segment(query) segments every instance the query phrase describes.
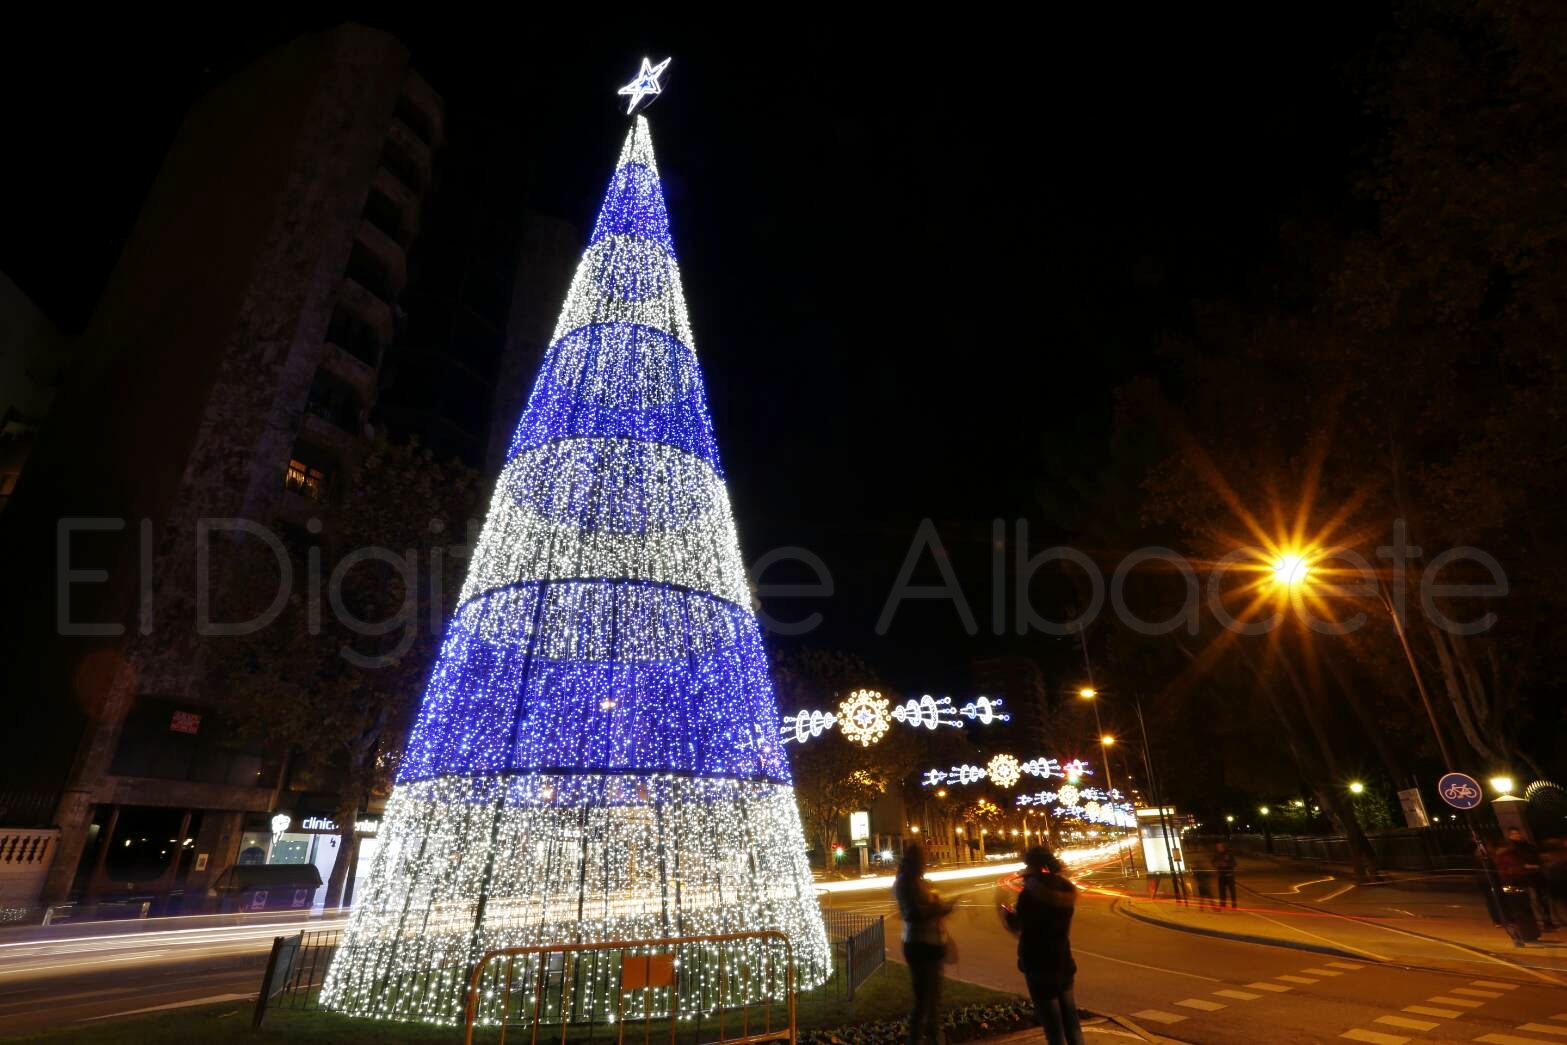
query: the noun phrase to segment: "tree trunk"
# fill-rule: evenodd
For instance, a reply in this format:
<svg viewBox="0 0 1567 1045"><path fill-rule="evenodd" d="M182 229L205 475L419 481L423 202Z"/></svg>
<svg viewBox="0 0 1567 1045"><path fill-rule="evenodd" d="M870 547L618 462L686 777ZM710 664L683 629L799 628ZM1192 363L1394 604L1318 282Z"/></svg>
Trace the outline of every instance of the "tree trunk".
<svg viewBox="0 0 1567 1045"><path fill-rule="evenodd" d="M351 851L355 841L355 826L357 818L357 803L349 802L340 805L335 815L338 827L338 850L328 880L325 901L326 909L340 908L350 866L352 862Z"/></svg>

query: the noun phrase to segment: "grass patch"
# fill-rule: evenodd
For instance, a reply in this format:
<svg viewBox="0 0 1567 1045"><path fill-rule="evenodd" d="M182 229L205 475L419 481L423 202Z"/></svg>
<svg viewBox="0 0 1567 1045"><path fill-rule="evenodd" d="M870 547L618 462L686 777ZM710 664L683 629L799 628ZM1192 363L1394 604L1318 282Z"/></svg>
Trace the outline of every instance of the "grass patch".
<svg viewBox="0 0 1567 1045"><path fill-rule="evenodd" d="M231 1042L246 1045L451 1045L462 1040L462 1029L354 1018L313 1010L276 1009L269 1012L263 1030L251 1031L253 1002L236 1002L92 1023L15 1040L60 1045L212 1045ZM799 1033L831 1031L851 1025L881 1023L902 1019L911 1004L908 974L902 965L887 963L858 989L851 1003L831 984L798 997L797 1024ZM1019 996L948 978L944 986L943 1007L949 1011L998 1006L1019 1001ZM650 1039L663 1045L669 1041L668 1023L654 1022ZM595 1028L593 1042L615 1045L613 1029ZM506 1040L526 1045L530 1037L527 1029L512 1027ZM497 1028L485 1028L475 1036L476 1042L493 1043L499 1034ZM540 1029L540 1042L560 1042L559 1027ZM585 1029L572 1029L567 1041L586 1044L590 1037ZM641 1045L642 1029L628 1024L625 1040ZM702 1022L703 1039L716 1037L716 1019ZM752 1008L753 1029L759 1021L759 1009ZM775 1027L782 1007L775 1005L773 1017ZM681 1039L691 1040L683 1025ZM726 1029L735 1025L726 1015Z"/></svg>

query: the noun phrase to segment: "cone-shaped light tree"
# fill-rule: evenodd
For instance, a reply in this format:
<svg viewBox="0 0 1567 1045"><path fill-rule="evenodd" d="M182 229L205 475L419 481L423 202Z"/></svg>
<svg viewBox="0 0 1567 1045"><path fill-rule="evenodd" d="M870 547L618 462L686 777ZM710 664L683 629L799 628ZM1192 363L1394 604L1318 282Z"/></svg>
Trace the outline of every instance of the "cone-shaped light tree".
<svg viewBox="0 0 1567 1045"><path fill-rule="evenodd" d="M830 963L769 677L697 362L648 125L639 115L632 127L515 436L384 816L380 847L324 986L325 1005L352 1014L443 1022L460 1020L467 977L480 954L498 947L657 938L776 928L791 937L798 986L821 982Z"/></svg>

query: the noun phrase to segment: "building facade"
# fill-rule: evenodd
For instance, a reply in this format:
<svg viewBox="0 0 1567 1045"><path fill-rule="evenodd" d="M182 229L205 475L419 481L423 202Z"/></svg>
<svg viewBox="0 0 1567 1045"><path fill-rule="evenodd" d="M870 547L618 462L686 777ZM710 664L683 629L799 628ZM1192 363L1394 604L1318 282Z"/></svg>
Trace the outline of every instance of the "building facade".
<svg viewBox="0 0 1567 1045"><path fill-rule="evenodd" d="M351 24L302 37L263 57L195 103L181 126L78 348L77 358L0 528L0 547L17 564L33 598L11 606L6 700L36 743L0 791L54 789L59 848L43 892L49 902L123 892L199 895L270 819L287 784L275 762L221 734L201 667L198 618L209 611L198 551L209 520L246 519L265 525L308 526L331 515L336 483L367 436L384 353L396 334L408 260L443 137L444 102L410 66L409 50L387 33ZM295 816L321 820L328 803Z"/></svg>

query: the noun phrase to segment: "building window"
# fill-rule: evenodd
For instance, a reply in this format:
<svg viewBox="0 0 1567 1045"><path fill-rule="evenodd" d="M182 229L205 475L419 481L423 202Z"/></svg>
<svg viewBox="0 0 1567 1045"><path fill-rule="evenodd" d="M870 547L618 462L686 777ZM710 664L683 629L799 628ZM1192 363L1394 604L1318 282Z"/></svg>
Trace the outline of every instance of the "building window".
<svg viewBox="0 0 1567 1045"><path fill-rule="evenodd" d="M312 500L321 500L328 479L327 472L295 458L289 462L285 478L285 489L299 494Z"/></svg>
<svg viewBox="0 0 1567 1045"><path fill-rule="evenodd" d="M368 251L360 244L356 243L352 249L346 272L347 276L384 301L391 303L393 299L389 277L384 266Z"/></svg>
<svg viewBox="0 0 1567 1045"><path fill-rule="evenodd" d="M372 368L379 367L381 351L380 338L375 329L350 310L339 304L334 309L326 339Z"/></svg>
<svg viewBox="0 0 1567 1045"><path fill-rule="evenodd" d="M359 425L360 415L358 395L352 388L319 371L314 380L305 405L306 411L346 431L355 431Z"/></svg>
<svg viewBox="0 0 1567 1045"><path fill-rule="evenodd" d="M395 141L388 140L384 146L381 158L381 164L396 176L415 192L422 190L424 181L421 169L404 147Z"/></svg>
<svg viewBox="0 0 1567 1045"><path fill-rule="evenodd" d="M431 119L423 110L419 108L406 96L399 96L395 109L395 116L399 119L421 140L427 145L434 145L434 135Z"/></svg>
<svg viewBox="0 0 1567 1045"><path fill-rule="evenodd" d="M368 196L363 214L366 221L400 245L406 245L402 212L388 197L377 191L372 190Z"/></svg>

